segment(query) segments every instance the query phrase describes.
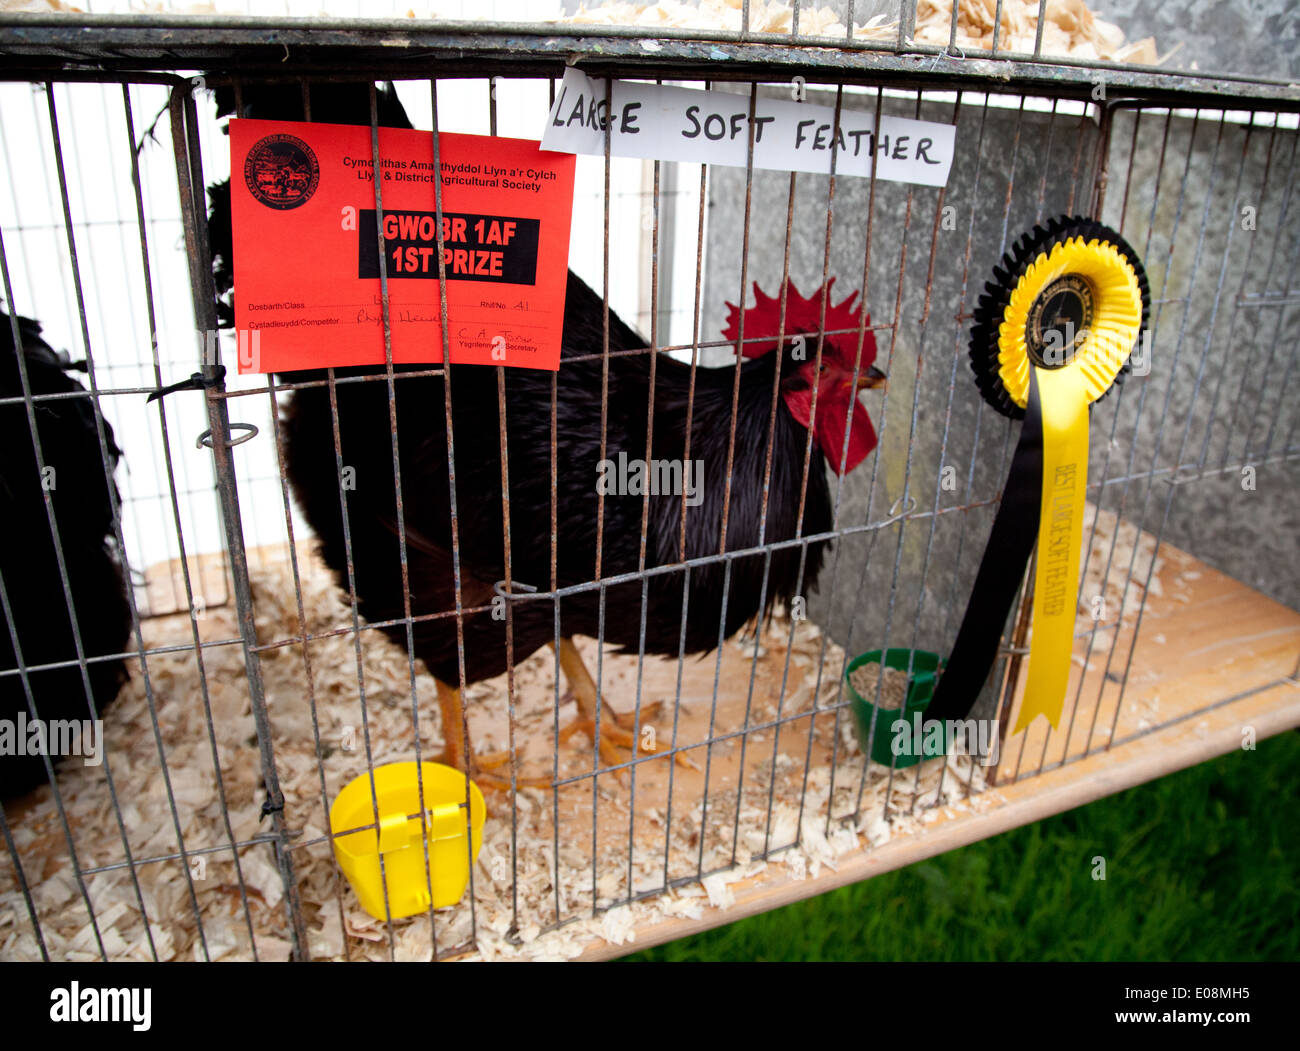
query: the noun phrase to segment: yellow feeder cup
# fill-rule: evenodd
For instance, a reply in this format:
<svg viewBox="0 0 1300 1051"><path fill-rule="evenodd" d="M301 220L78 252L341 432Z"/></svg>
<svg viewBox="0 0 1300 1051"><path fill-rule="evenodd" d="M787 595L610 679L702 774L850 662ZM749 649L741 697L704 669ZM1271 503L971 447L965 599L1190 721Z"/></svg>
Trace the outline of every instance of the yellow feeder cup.
<svg viewBox="0 0 1300 1051"><path fill-rule="evenodd" d="M471 848L466 848L465 772L432 761L419 764L425 807L424 837L420 815L420 788L415 761L382 765L374 769L374 790L379 812L377 823L372 802L370 774L363 774L346 784L329 810L335 857L365 910L377 919L398 919L459 902L468 884L470 863L478 858L486 809L480 789L469 781Z"/></svg>

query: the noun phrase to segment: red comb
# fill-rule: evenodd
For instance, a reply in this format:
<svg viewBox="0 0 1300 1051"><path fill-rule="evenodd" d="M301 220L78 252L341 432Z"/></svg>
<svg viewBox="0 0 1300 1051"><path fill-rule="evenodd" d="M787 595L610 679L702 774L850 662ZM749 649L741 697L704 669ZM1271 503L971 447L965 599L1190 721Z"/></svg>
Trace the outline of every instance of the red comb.
<svg viewBox="0 0 1300 1051"><path fill-rule="evenodd" d="M824 286L805 299L790 280L786 281L786 305L784 329L785 336L817 331L821 325L822 298L826 298L825 330L830 331L857 328L861 319L861 305L851 306L859 293L855 291L839 304L832 304L830 294L835 279L831 278ZM755 282L752 286L756 305L744 311L744 345L742 350L744 357L757 357L776 349L781 331L780 298L766 295ZM722 334L727 339L734 341L740 337L740 309L728 302L728 323Z"/></svg>

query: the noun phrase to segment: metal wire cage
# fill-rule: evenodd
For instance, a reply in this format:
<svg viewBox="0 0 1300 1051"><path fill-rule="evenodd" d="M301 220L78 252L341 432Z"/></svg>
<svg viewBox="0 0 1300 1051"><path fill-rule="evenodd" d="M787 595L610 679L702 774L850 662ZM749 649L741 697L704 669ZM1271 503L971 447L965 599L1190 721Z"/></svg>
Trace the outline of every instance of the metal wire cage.
<svg viewBox="0 0 1300 1051"><path fill-rule="evenodd" d="M649 49L640 29L265 23L88 18L75 34L57 20L5 19L2 147L11 194L0 213L0 272L8 311L40 318L48 336L88 362L82 398L93 407L105 477L115 477L106 422L123 450L111 541L130 573L131 636L124 652L0 670L14 681L60 666L79 670L91 718L97 718L87 670L110 656L128 659L131 681L103 716L102 764L63 763L49 787L3 810L0 953L18 959L565 957L671 934L738 900L753 909L834 886L932 830L1007 810L1068 806L1058 780L1148 748L1144 778L1204 756L1170 736L1192 725L1231 735L1249 715L1264 733L1297 723L1298 617L1209 566L1295 607L1294 538L1271 528L1295 504L1298 214L1292 203L1300 94L1286 83L1044 59L1041 50L977 61L908 39L916 6L902 4L897 40L858 39L850 37L820 51L756 40L752 32L669 31ZM556 583L558 378L551 383L550 436L550 578L510 583L511 536L505 531L506 646L519 602L552 606L556 640L497 679L460 683L475 744L509 749L511 774L541 770L548 785L498 797L462 903L389 923L361 911L333 861L329 807L345 783L389 761L432 758L446 732L432 716L434 685L413 645L416 624L472 612L466 603L371 624L321 561L291 494L278 418L303 381L224 374L231 337L218 335L204 192L227 163L211 90L347 82L367 85L378 151L375 82L391 78L420 127L533 137L567 60L590 72L789 97L791 78L824 105L956 124L959 160L945 188L754 170L722 168L602 158L580 172L572 262L603 301L647 335L645 355L736 372L739 358L721 332L727 302L744 302L750 285L814 287L832 277L862 293L890 386L870 407L880 445L859 471L831 478L831 529L655 567L645 563L628 575L600 575ZM868 761L854 735L845 668L864 649L951 649L1019 428L986 409L967 373L966 348L975 301L992 266L1022 230L1056 214L1091 214L1122 232L1147 261L1152 317L1136 376L1096 406L1074 672L1061 727L1011 735L1032 596L1024 593L976 713L1001 729L994 760L957 754L904 769ZM765 572L775 552L834 541L819 587L800 586L807 608L757 620L702 658L645 654L645 593L656 573ZM566 601L599 596L602 631L577 643L615 720L657 750L618 759L560 738L570 703L558 653ZM625 583L641 587L641 652L605 648L606 595ZM42 463L36 418L46 397L26 389L0 406L26 415ZM145 409L144 397L198 367L199 381ZM25 607L5 588L5 627L17 646ZM1204 644L1159 655L1180 630L1209 632ZM392 368L325 384L406 382ZM55 542L70 610L71 564ZM505 395L494 406L507 450Z"/></svg>

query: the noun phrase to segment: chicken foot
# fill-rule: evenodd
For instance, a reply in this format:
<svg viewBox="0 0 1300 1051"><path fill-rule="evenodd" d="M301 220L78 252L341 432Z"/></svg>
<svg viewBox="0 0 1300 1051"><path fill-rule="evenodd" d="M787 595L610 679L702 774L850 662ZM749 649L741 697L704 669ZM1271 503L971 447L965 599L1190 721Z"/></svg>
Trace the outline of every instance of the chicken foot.
<svg viewBox="0 0 1300 1051"><path fill-rule="evenodd" d="M467 772L480 788L509 792L512 788L510 775L490 772L512 760L509 751L493 753L475 754L470 750L464 724L464 709L460 690L435 679L445 742L444 751L437 761ZM515 776L514 783L515 788L552 788L552 783L549 778Z"/></svg>
<svg viewBox="0 0 1300 1051"><path fill-rule="evenodd" d="M618 749L629 749L635 756L639 746L641 753L655 753L659 749L638 744L637 736L626 727L606 703L608 718L602 718L597 732L597 710L603 698L599 697L596 684L586 666L578 649L571 639L561 637L559 649L560 666L579 710L579 716L559 733L559 739L564 742L575 733L580 732L597 741L601 760L610 765L619 765L624 761ZM642 732L649 722L649 715L659 709L658 702L652 706L642 706ZM684 752L676 752L675 759L679 765L698 769Z"/></svg>

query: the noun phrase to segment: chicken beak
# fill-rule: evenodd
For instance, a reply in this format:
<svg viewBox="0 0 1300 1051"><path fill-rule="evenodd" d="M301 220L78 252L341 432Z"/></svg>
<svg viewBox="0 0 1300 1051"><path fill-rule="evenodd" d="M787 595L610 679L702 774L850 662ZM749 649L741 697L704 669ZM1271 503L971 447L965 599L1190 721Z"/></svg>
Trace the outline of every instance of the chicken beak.
<svg viewBox="0 0 1300 1051"><path fill-rule="evenodd" d="M872 389L884 389L887 385L887 377L884 373L873 366L869 366L860 373L857 383L857 390Z"/></svg>

